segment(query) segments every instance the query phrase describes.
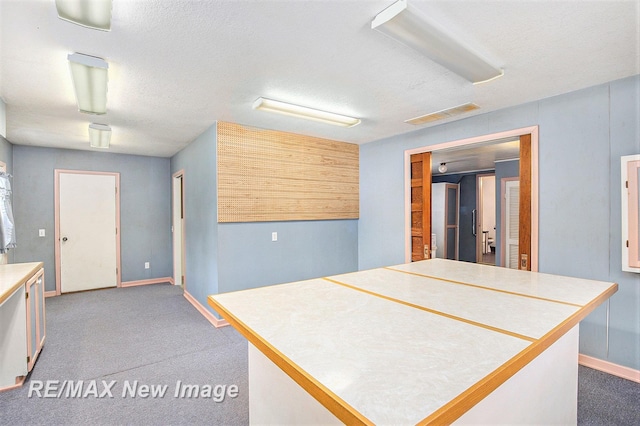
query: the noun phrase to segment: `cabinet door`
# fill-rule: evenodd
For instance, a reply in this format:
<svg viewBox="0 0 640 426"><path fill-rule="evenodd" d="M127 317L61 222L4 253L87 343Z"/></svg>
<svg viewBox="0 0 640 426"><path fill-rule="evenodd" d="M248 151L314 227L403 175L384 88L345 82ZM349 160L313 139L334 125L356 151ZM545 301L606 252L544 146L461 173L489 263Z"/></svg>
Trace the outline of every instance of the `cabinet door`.
<svg viewBox="0 0 640 426"><path fill-rule="evenodd" d="M42 269L28 280L26 285L27 297L26 301L27 317L27 352L28 370L31 371L43 344L44 336L44 272Z"/></svg>
<svg viewBox="0 0 640 426"><path fill-rule="evenodd" d="M40 270L40 271L37 275L37 283L36 281L38 295L37 300L38 310L37 308L38 325L37 329L38 343L38 353L43 347L46 334L45 329L46 329L45 312L45 299L44 295L45 291L44 270Z"/></svg>

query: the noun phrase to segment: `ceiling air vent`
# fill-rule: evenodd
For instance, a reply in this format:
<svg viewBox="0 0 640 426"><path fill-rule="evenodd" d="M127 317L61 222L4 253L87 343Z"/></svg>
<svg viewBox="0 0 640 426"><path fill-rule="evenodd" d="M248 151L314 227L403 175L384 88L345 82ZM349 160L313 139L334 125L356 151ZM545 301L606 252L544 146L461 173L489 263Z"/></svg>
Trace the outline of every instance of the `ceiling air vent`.
<svg viewBox="0 0 640 426"><path fill-rule="evenodd" d="M473 103L467 103L465 104L420 116L405 121L405 123L415 125L419 125L436 121L449 118L469 112L474 110L479 109L479 106Z"/></svg>

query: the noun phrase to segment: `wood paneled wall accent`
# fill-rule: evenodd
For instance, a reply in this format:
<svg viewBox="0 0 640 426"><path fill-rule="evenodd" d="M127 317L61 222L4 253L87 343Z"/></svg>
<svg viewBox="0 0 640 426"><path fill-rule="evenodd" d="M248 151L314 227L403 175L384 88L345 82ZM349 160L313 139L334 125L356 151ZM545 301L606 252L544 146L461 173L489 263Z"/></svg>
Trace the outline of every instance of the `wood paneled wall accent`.
<svg viewBox="0 0 640 426"><path fill-rule="evenodd" d="M218 170L218 222L244 222L353 219L359 218L359 145L283 132L253 128L226 122L219 122L217 128Z"/></svg>

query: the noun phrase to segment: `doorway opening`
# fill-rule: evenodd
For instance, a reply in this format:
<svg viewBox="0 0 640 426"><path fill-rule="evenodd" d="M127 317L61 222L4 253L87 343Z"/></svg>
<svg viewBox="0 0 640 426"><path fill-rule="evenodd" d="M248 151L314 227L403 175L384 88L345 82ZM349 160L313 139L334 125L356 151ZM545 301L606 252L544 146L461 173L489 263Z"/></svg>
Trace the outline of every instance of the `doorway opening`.
<svg viewBox="0 0 640 426"><path fill-rule="evenodd" d="M411 220L416 206L411 192L412 172L409 165L416 154L428 155L432 167L425 167L424 181L443 182L459 185L457 248L457 258L463 261L492 264L512 267L515 262L518 268L536 271L538 267L538 127L520 129L423 147L405 151L405 210L406 226L405 261L421 260L410 256L412 245L411 235L420 233L416 222ZM514 176L519 180L522 190L516 202L518 220L514 221L512 216L508 226L518 226L519 233L506 233L505 214L514 214L512 198L511 210L503 204L507 188L503 186L503 179L511 180ZM436 235L431 237L437 247L447 237ZM430 205L422 207L424 211L432 211L431 200L425 200ZM439 255L442 250L436 250L433 257L448 257ZM430 233L436 227L429 222ZM506 237L512 244L507 247ZM514 238L519 241L513 245ZM431 257L425 255L422 259Z"/></svg>
<svg viewBox="0 0 640 426"><path fill-rule="evenodd" d="M496 179L495 174L485 174L477 176L477 218L476 223L477 227L476 232L476 243L477 263L496 265L496 249L497 245L496 236L496 214L497 210L496 205Z"/></svg>

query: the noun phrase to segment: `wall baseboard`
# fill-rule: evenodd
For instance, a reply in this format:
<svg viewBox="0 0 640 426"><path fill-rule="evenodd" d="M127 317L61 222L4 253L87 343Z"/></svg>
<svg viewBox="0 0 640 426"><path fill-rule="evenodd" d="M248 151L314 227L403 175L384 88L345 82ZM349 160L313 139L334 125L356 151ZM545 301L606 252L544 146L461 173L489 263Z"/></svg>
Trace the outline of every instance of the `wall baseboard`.
<svg viewBox="0 0 640 426"><path fill-rule="evenodd" d="M133 281L123 282L121 283L121 287L129 287L145 285L165 283L169 283L172 279L169 277L163 277L161 278L149 279Z"/></svg>
<svg viewBox="0 0 640 426"><path fill-rule="evenodd" d="M54 290L50 291L46 291L44 292L44 296L45 298L57 296L58 295L56 291Z"/></svg>
<svg viewBox="0 0 640 426"><path fill-rule="evenodd" d="M640 370L637 370L588 356L579 353L578 364L588 367L619 377L635 382L640 383Z"/></svg>
<svg viewBox="0 0 640 426"><path fill-rule="evenodd" d="M230 325L226 320L217 318L201 304L191 295L185 290L184 293L184 297L205 317L214 327L218 328Z"/></svg>
<svg viewBox="0 0 640 426"><path fill-rule="evenodd" d="M169 278L169 282L171 285L175 285L175 282L173 278L171 278L173 277Z"/></svg>

